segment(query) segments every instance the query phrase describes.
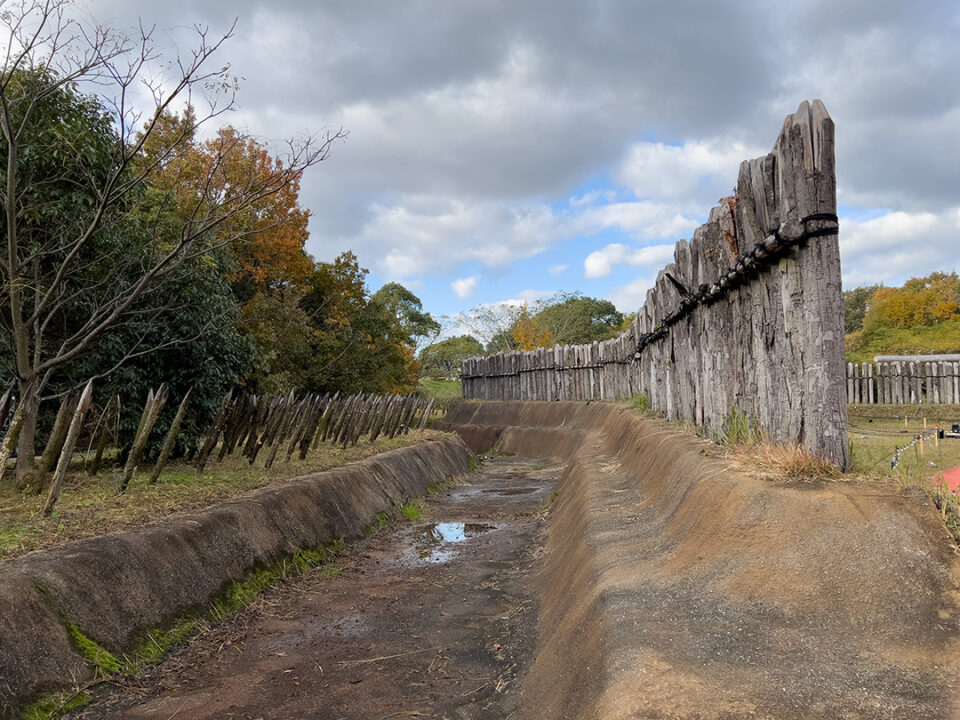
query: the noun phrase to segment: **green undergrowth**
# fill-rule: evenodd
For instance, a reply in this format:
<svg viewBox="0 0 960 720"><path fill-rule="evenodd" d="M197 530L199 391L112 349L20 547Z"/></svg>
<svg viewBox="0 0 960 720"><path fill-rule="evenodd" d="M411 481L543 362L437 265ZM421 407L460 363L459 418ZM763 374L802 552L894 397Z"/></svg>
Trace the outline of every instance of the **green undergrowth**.
<svg viewBox="0 0 960 720"><path fill-rule="evenodd" d="M766 433L755 417L736 408L732 408L723 421L718 442L729 447L762 442L765 438Z"/></svg>
<svg viewBox="0 0 960 720"><path fill-rule="evenodd" d="M374 522L364 528L364 535L372 535L378 532L378 531L389 523L390 519L389 515L384 512L378 512L374 521Z"/></svg>
<svg viewBox="0 0 960 720"><path fill-rule="evenodd" d="M422 516L423 510L418 500L411 499L399 508L400 513L408 520L413 521L418 519Z"/></svg>

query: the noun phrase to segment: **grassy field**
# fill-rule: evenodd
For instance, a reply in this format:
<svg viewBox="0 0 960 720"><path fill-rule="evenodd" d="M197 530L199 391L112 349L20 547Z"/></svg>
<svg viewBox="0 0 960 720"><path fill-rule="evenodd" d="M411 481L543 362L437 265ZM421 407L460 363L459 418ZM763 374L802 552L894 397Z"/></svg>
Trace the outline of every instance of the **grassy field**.
<svg viewBox="0 0 960 720"><path fill-rule="evenodd" d="M43 496L17 493L8 477L0 487L0 560L33 550L77 539L138 526L176 512L199 510L267 484L352 462L379 452L412 444L442 434L431 430L411 432L394 438L380 437L373 443L363 440L356 446L344 449L323 444L302 462L296 456L288 463L280 457L269 470L264 469L262 458L253 467L241 456L229 456L221 463L211 460L202 476L197 474L195 467L182 463L170 463L153 486L148 483L150 465L141 466L124 495L117 495L116 490L121 474L121 469L103 470L94 479L83 473L78 453L76 469L65 478L64 489L51 517L42 516Z"/></svg>
<svg viewBox="0 0 960 720"><path fill-rule="evenodd" d="M919 435L932 431L938 423L948 431L953 423L960 423L960 405L884 405L862 406L852 405L848 407L849 435L852 453L852 472L880 479L888 479L907 484L932 485L941 471L960 465L960 439L946 438L938 442L931 437L924 440L922 448L919 442L907 447ZM890 463L899 448L908 447L901 455L899 464L894 468Z"/></svg>
<svg viewBox="0 0 960 720"><path fill-rule="evenodd" d="M458 399L462 398L462 390L460 380L421 379L419 383L419 389L425 396L440 399Z"/></svg>

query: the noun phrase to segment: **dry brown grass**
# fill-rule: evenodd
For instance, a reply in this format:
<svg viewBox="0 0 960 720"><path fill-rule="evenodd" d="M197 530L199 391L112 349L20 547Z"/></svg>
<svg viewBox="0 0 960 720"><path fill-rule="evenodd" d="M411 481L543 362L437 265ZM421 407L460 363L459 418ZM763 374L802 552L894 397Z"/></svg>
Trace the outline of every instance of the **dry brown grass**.
<svg viewBox="0 0 960 720"><path fill-rule="evenodd" d="M229 456L221 464L211 460L204 475L198 475L194 467L185 463L170 463L154 485L148 484L149 466L141 467L123 495L118 495L116 490L122 470L118 468L103 471L93 479L81 471L80 463L66 478L63 492L51 517L42 516L43 496L17 493L9 476L0 487L0 559L10 558L30 551L96 535L133 528L179 512L197 511L273 483L353 462L377 453L445 435L433 430L417 431L390 439L382 436L373 443L363 440L355 447L342 448L323 445L302 461L296 458L288 463L279 458L268 471L262 467L263 460L252 466L241 456Z"/></svg>
<svg viewBox="0 0 960 720"><path fill-rule="evenodd" d="M730 447L728 457L743 470L772 479L783 479L791 481L823 481L840 479L843 475L836 466L826 459L813 455L806 447L778 445L765 441L750 443L743 443Z"/></svg>

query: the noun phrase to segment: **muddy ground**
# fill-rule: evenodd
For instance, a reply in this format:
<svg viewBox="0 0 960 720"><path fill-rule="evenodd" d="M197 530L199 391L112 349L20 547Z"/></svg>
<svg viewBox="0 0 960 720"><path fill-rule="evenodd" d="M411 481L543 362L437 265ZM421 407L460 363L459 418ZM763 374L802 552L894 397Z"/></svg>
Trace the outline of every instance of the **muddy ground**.
<svg viewBox="0 0 960 720"><path fill-rule="evenodd" d="M306 718L318 720L396 718L508 718L516 712L521 681L533 658L538 608L532 577L542 555L544 515L560 468L530 458L486 458L469 482L425 501L423 518L413 521L400 520L347 549L337 561L343 570L335 576L324 566L263 595L231 621L212 628L139 677L104 683L94 689L94 702L69 718L247 719Z"/></svg>

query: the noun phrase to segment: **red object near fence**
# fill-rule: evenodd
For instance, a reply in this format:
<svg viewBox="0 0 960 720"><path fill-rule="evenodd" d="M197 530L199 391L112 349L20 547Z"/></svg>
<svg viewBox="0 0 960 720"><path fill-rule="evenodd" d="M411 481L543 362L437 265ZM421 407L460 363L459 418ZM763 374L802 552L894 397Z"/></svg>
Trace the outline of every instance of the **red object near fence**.
<svg viewBox="0 0 960 720"><path fill-rule="evenodd" d="M960 466L958 466L944 471L937 476L936 479L937 484L941 486L945 484L950 493L957 494L960 489Z"/></svg>

